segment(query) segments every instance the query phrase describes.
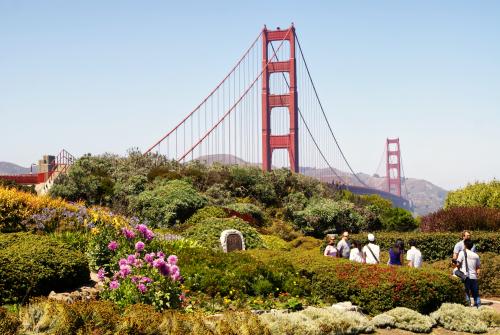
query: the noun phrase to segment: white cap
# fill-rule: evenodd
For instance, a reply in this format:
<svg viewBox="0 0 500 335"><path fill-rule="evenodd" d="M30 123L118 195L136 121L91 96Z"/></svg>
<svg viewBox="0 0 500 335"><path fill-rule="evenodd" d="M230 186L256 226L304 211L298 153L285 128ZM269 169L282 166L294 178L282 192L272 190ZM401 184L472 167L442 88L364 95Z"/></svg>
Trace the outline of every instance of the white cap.
<svg viewBox="0 0 500 335"><path fill-rule="evenodd" d="M371 242L375 241L375 237L374 234L370 234L372 233L368 234L368 240Z"/></svg>

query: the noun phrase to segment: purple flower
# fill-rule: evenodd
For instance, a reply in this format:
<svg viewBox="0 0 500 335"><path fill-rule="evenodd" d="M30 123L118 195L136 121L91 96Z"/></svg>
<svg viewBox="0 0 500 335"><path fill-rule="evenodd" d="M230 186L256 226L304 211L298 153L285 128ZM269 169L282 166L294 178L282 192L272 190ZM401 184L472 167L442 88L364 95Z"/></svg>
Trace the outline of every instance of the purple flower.
<svg viewBox="0 0 500 335"><path fill-rule="evenodd" d="M172 272L171 276L170 276L173 281L178 281L180 278L180 274L177 272L173 273Z"/></svg>
<svg viewBox="0 0 500 335"><path fill-rule="evenodd" d="M110 282L109 286L111 290L113 290L119 288L120 285L118 281L114 280Z"/></svg>
<svg viewBox="0 0 500 335"><path fill-rule="evenodd" d="M142 241L138 241L135 245L135 247L136 251L140 252L144 250L145 245Z"/></svg>
<svg viewBox="0 0 500 335"><path fill-rule="evenodd" d="M171 265L170 268L170 272L173 273L180 273L179 267L175 265Z"/></svg>
<svg viewBox="0 0 500 335"><path fill-rule="evenodd" d="M140 233L145 234L148 229L146 225L142 224L139 224L135 227Z"/></svg>
<svg viewBox="0 0 500 335"><path fill-rule="evenodd" d="M133 276L132 278L131 276L131 280L134 284L135 283L139 282L141 278L138 276Z"/></svg>
<svg viewBox="0 0 500 335"><path fill-rule="evenodd" d="M172 265L176 265L178 260L177 256L175 255L170 255L167 259L168 263Z"/></svg>
<svg viewBox="0 0 500 335"><path fill-rule="evenodd" d="M107 247L108 247L109 250L114 251L118 248L118 243L115 241L110 241Z"/></svg>
<svg viewBox="0 0 500 335"><path fill-rule="evenodd" d="M160 251L161 252L157 252L157 257L162 258L166 257L165 256L165 254L164 253Z"/></svg>
<svg viewBox="0 0 500 335"><path fill-rule="evenodd" d="M149 253L151 254L146 254L144 257L144 259L147 263L152 264L155 256L155 253Z"/></svg>
<svg viewBox="0 0 500 335"><path fill-rule="evenodd" d="M127 277L131 272L131 269L129 265L123 265L121 266L120 267L119 276L121 276L123 278Z"/></svg>
<svg viewBox="0 0 500 335"><path fill-rule="evenodd" d="M147 238L145 239L149 241L153 239L155 235L152 231L148 229L144 234L144 237Z"/></svg>
<svg viewBox="0 0 500 335"><path fill-rule="evenodd" d="M150 283L154 281L150 278L148 277L142 277L141 281L144 283Z"/></svg>
<svg viewBox="0 0 500 335"><path fill-rule="evenodd" d="M123 235L128 239L133 239L135 237L135 233L133 231L126 228L123 228L122 231Z"/></svg>
<svg viewBox="0 0 500 335"><path fill-rule="evenodd" d="M165 276L169 275L171 272L171 266L167 263L163 263L158 269L161 274Z"/></svg>
<svg viewBox="0 0 500 335"><path fill-rule="evenodd" d="M153 261L153 267L158 268L159 268L165 265L165 262L163 258L158 258Z"/></svg>
<svg viewBox="0 0 500 335"><path fill-rule="evenodd" d="M141 283L137 285L138 290L143 294L144 293L148 290L147 289L146 285L145 285L142 283Z"/></svg>
<svg viewBox="0 0 500 335"><path fill-rule="evenodd" d="M121 258L123 259L120 259L118 263L120 267L121 266L129 264L128 263L127 259Z"/></svg>
<svg viewBox="0 0 500 335"><path fill-rule="evenodd" d="M105 277L105 270L102 268L101 267L98 271L97 276L99 281L103 281Z"/></svg>
<svg viewBox="0 0 500 335"><path fill-rule="evenodd" d="M127 258L127 263L131 265L134 265L136 260L136 259L135 255L131 254L132 255L128 255Z"/></svg>

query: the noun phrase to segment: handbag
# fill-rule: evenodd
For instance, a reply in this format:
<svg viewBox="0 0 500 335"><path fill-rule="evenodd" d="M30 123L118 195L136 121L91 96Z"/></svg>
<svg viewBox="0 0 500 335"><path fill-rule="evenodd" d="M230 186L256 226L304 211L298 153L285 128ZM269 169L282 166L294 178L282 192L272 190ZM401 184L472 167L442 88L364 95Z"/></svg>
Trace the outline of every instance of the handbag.
<svg viewBox="0 0 500 335"><path fill-rule="evenodd" d="M462 264L461 262L459 268L454 271L454 275L455 275L460 278L464 283L467 278L468 278L468 272L469 273L468 269L467 254L465 249L463 250L465 259L466 271L467 273L464 273L464 272L460 270Z"/></svg>

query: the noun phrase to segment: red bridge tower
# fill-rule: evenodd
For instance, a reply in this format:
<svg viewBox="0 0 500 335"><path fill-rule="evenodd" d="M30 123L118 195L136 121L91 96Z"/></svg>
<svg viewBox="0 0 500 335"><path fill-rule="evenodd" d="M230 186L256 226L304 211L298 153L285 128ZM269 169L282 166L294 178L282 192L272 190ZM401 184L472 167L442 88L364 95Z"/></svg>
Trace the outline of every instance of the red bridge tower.
<svg viewBox="0 0 500 335"><path fill-rule="evenodd" d="M272 154L275 149L287 149L289 154L290 168L293 172L299 172L298 147L298 131L297 92L295 46L295 30L293 25L288 29L271 31L264 27L262 35L263 44L262 65L263 70L262 77L262 152L263 158L262 169L266 171L270 171L272 167ZM271 135L271 117L273 108L287 107L289 112L289 117L290 129L288 134L282 135ZM286 94L270 94L269 80L272 73L288 73L290 81L289 84L289 92ZM268 54L268 47L270 42L287 40L289 43L290 56L289 60L283 60L269 59Z"/></svg>
<svg viewBox="0 0 500 335"><path fill-rule="evenodd" d="M389 193L395 194L401 197L401 156L400 149L399 138L391 139L387 138L386 145L386 167L387 189Z"/></svg>

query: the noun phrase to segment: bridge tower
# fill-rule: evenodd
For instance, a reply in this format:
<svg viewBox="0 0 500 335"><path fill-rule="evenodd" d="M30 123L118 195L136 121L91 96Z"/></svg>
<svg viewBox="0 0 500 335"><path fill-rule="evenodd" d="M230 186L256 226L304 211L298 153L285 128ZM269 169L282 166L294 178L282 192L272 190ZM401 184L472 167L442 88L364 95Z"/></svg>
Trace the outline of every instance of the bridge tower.
<svg viewBox="0 0 500 335"><path fill-rule="evenodd" d="M298 114L296 70L295 47L295 30L293 25L285 30L268 30L265 26L262 33L263 48L262 46L262 66L263 70L262 77L262 167L263 171L270 171L272 167L272 154L275 149L287 149L290 163L290 169L294 172L299 172L298 145ZM288 108L289 116L289 133L284 135L271 135L271 123L272 109L280 107L284 107ZM285 94L270 94L269 80L272 73L289 73L289 92ZM268 47L270 42L286 40L289 42L290 58L286 60L269 59L269 52Z"/></svg>
<svg viewBox="0 0 500 335"><path fill-rule="evenodd" d="M401 197L401 158L399 138L391 139L387 138L386 143L386 169L387 187L387 191Z"/></svg>

